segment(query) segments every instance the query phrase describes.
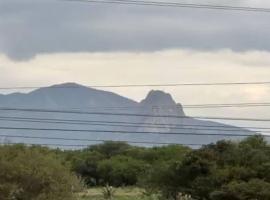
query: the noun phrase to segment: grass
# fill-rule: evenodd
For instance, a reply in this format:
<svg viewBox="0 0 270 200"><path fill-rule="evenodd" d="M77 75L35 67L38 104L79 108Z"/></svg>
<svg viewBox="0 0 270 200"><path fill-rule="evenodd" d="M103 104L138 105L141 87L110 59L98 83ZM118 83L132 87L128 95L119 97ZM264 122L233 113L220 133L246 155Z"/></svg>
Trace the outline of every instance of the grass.
<svg viewBox="0 0 270 200"><path fill-rule="evenodd" d="M113 200L145 200L147 199L143 197L143 190L139 188L133 187L127 187L123 188L116 188L115 193ZM79 199L77 200L104 200L102 190L102 188L91 188L79 194Z"/></svg>

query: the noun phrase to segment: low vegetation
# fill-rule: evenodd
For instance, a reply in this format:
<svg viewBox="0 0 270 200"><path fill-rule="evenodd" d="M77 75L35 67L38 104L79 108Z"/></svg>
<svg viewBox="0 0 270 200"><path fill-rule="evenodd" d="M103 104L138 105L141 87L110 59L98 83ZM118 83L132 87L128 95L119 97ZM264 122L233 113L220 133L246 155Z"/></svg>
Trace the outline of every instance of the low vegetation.
<svg viewBox="0 0 270 200"><path fill-rule="evenodd" d="M65 165L65 161L60 158L48 149L40 147L28 147L21 145L15 145L13 146L1 146L0 151L0 199L5 200L70 200L74 199L74 193L80 190L80 186L79 181L75 175Z"/></svg>
<svg viewBox="0 0 270 200"><path fill-rule="evenodd" d="M264 200L270 200L270 147L262 136L253 136L238 142L220 141L215 144L211 144L195 150L186 147L174 145L170 146L147 148L131 146L125 143L111 142L92 146L82 150L72 150L68 151L56 150L40 147L27 147L22 145L0 146L0 199L11 200L93 200L107 199L112 200L158 200L249 200L253 199Z"/></svg>

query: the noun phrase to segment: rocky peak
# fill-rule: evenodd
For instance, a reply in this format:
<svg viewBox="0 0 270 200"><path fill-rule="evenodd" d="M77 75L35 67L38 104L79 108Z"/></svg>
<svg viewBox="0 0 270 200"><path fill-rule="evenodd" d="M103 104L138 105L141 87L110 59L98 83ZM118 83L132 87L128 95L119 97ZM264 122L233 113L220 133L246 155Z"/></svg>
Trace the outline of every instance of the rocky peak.
<svg viewBox="0 0 270 200"><path fill-rule="evenodd" d="M147 110L151 109L151 112L167 115L178 115L182 116L185 115L181 104L177 104L174 100L170 94L163 91L157 90L154 90L150 91L145 99L140 103L143 108Z"/></svg>
<svg viewBox="0 0 270 200"><path fill-rule="evenodd" d="M175 102L170 94L164 92L164 91L157 90L153 90L149 92L147 96L147 97L140 103L144 105L157 106L167 106L176 105L176 102Z"/></svg>

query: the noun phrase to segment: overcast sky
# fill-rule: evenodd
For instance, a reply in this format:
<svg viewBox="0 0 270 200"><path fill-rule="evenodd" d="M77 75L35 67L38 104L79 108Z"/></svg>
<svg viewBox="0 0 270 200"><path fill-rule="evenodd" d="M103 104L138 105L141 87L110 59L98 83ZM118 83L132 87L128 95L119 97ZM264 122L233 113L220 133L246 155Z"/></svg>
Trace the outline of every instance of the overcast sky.
<svg viewBox="0 0 270 200"><path fill-rule="evenodd" d="M103 5L95 3L71 2L60 0L0 0L0 51L12 59L30 59L36 55L42 53L72 52L123 51L153 51L171 48L183 48L205 50L212 50L228 48L236 51L259 50L270 50L270 42L269 38L270 32L269 19L270 13L255 13L234 11L208 10L204 10L184 8L172 8L126 5ZM191 2L243 6L270 7L270 3L266 0L232 0L192 1L174 0L180 2Z"/></svg>
<svg viewBox="0 0 270 200"><path fill-rule="evenodd" d="M25 86L42 86L50 84L65 82L76 82L88 85L143 84L150 84L192 82L213 82L270 81L270 13L264 13L178 8L174 8L119 5L110 5L76 2L67 2L59 0L0 0L0 87ZM159 88L171 93L177 101L185 104L216 103L263 102L270 102L270 91L268 86L236 86L234 87L207 87ZM228 109L219 111L213 110L198 110L186 111L190 114L197 114L239 117L270 117L270 109L266 108L254 109ZM199 3L208 3L222 5L262 7L270 7L270 2L266 0L237 0L187 1L173 0L178 2ZM111 90L137 100L141 100L151 88L125 88Z"/></svg>

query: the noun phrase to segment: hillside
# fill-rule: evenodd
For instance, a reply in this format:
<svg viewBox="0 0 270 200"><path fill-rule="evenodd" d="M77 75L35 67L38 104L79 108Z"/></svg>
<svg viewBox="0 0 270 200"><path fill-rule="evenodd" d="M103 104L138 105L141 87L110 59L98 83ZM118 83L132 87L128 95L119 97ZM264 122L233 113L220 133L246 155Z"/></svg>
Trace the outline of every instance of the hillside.
<svg viewBox="0 0 270 200"><path fill-rule="evenodd" d="M205 144L226 138L222 135L230 133L228 130L233 130L233 133L242 134L253 134L250 131L227 125L210 121L199 120L186 116L181 104L175 102L170 94L160 91L150 91L146 98L140 102L134 101L111 92L94 89L73 83L65 83L65 84L50 86L52 87L41 88L29 93L17 93L6 95L0 95L0 107L5 108L25 108L49 110L73 111L73 113L51 112L29 112L9 110L1 111L1 117L0 126L5 127L11 127L45 129L59 129L88 130L88 131L32 130L1 130L1 135L9 135L5 137L1 137L1 142L20 142L50 144L79 145L85 145L97 143L85 140L119 140L139 142L139 141L161 143ZM41 137L76 138L86 141L79 141L73 140L63 141L48 139L18 138L11 136L16 136ZM207 133L220 134L215 136L203 135L191 135L194 134L205 134ZM123 115L120 113L128 113L132 116ZM154 134L156 131L163 134ZM87 114L79 112L89 112Z"/></svg>

